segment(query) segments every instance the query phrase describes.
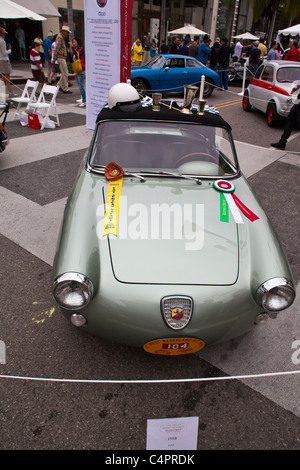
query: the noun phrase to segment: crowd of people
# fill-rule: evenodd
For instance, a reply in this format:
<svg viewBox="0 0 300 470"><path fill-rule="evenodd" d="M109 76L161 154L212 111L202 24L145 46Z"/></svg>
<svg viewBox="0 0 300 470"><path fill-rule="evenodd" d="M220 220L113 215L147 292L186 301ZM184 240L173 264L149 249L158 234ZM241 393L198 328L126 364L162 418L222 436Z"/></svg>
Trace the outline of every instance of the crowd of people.
<svg viewBox="0 0 300 470"><path fill-rule="evenodd" d="M292 40L288 48L284 52L276 41L272 42L268 49L263 39L257 40L246 45L243 39L238 40L235 44L229 44L228 38L217 38L213 45L209 35L205 35L201 41L198 36L195 36L192 41L189 34L182 38L177 37L173 37L172 41L168 46L164 41L158 48L155 39L149 40L149 36L144 36L142 41L138 38L133 45L133 65L138 66L144 64L157 53L166 54L179 54L193 57L197 59L202 63L216 71L220 75L221 88L228 89L228 68L231 62L238 62L244 55L249 58L248 73L250 78L254 75L258 67L265 59L270 60L282 60L300 61L300 49L297 41Z"/></svg>
<svg viewBox="0 0 300 470"><path fill-rule="evenodd" d="M85 76L85 52L81 40L75 37L70 41L69 36L71 32L68 26L62 26L58 34L54 34L53 31L49 31L47 37L43 40L40 35L36 35L30 48L29 57L31 71L33 80L37 81L42 84L55 85L59 87L60 92L68 94L72 93L69 87L68 75L69 75L68 63L72 64L75 60L79 59L81 63L81 70L75 73L75 78L81 94L81 99L77 101L78 106L82 107L86 107ZM1 79L5 84L10 99L18 95L12 92L10 77L12 70L10 59L12 48L5 27L0 26L0 69ZM25 34L18 22L15 33L19 49L20 60L24 61L28 60L26 56Z"/></svg>

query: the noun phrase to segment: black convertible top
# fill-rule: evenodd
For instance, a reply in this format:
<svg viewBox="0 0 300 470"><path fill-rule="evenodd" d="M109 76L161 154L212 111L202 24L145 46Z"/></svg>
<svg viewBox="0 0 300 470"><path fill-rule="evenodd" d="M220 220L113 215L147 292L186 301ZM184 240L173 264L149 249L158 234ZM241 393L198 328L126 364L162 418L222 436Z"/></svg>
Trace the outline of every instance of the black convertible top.
<svg viewBox="0 0 300 470"><path fill-rule="evenodd" d="M221 127L231 131L231 126L218 114L207 111L205 111L204 115L198 115L196 110L191 113L193 114L187 114L180 112L181 108L173 109L161 104L160 111L153 111L151 106L143 107L139 110L132 112L127 112L116 109L110 109L107 107L102 108L98 115L96 122L107 120L154 120L182 122L188 122L217 127ZM173 102L172 106L174 107L177 105Z"/></svg>

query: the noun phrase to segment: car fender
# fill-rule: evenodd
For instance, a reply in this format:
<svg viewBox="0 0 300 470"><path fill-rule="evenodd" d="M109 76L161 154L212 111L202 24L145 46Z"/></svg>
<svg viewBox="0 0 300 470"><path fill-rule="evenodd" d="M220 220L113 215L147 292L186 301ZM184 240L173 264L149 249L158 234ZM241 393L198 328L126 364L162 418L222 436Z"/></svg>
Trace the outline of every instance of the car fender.
<svg viewBox="0 0 300 470"><path fill-rule="evenodd" d="M278 98L274 95L267 103L266 101L266 109L265 107L266 113L269 105L270 104L275 104L276 110L279 115L280 113L280 102Z"/></svg>
<svg viewBox="0 0 300 470"><path fill-rule="evenodd" d="M253 297L254 297L258 288L263 282L276 277L285 277L288 279L293 280L291 271L283 249L277 234L271 222L253 191L248 181L243 177L240 184L237 185L237 194L241 201L260 218L252 222L243 216L244 224L239 224L240 250L240 277L245 276L245 283L248 278Z"/></svg>
<svg viewBox="0 0 300 470"><path fill-rule="evenodd" d="M93 282L95 289L99 286L100 278L99 238L95 229L97 221L96 217L101 201L102 188L101 181L96 177L82 168L75 184L66 204L64 214L63 220L58 238L56 252L53 267L53 281L60 275L67 272L76 272L86 276Z"/></svg>

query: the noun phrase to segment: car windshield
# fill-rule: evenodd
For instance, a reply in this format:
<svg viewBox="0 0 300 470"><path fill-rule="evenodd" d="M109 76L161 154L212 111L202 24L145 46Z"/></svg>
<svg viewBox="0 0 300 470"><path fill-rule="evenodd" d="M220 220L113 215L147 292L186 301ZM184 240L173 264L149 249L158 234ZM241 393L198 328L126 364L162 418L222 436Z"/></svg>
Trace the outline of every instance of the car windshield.
<svg viewBox="0 0 300 470"><path fill-rule="evenodd" d="M237 167L234 147L230 133L225 129L220 127L208 126L191 123L173 123L158 121L113 121L99 122L89 162L92 170L98 171L111 162L115 162L128 172L151 173L171 172L177 175L207 176L232 176L237 174Z"/></svg>
<svg viewBox="0 0 300 470"><path fill-rule="evenodd" d="M298 80L300 76L300 66L297 66L293 67L282 67L278 69L277 74L277 81L282 83L286 83L287 82L291 83Z"/></svg>
<svg viewBox="0 0 300 470"><path fill-rule="evenodd" d="M162 67L162 66L164 62L164 58L162 56L158 55L155 55L150 61L145 64L147 67L158 68Z"/></svg>

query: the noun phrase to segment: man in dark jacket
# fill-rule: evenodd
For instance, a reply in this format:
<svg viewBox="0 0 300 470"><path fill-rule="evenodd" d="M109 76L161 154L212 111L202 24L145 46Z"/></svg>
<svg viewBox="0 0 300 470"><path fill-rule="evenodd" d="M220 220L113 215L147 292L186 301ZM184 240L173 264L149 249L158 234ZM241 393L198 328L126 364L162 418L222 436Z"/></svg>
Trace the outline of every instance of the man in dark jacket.
<svg viewBox="0 0 300 470"><path fill-rule="evenodd" d="M228 71L230 56L230 48L228 44L228 39L225 37L221 39L221 45L217 53L217 60L219 68L219 71L218 71L220 79L220 88L227 90L228 88Z"/></svg>

